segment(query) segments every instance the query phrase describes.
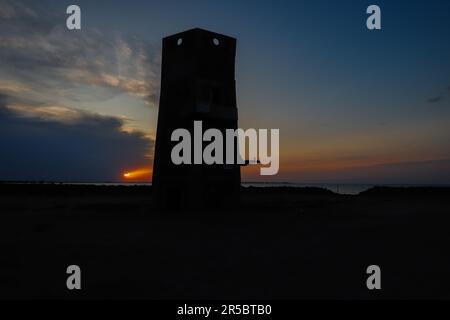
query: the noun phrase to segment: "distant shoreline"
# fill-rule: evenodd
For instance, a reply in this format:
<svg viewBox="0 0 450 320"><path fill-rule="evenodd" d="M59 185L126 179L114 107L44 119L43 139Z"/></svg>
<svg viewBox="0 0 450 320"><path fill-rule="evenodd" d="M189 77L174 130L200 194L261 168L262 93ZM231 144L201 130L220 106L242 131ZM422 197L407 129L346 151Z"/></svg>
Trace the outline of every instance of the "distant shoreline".
<svg viewBox="0 0 450 320"><path fill-rule="evenodd" d="M421 192L432 193L450 193L450 185L429 185L425 184L421 185L393 184L380 185L358 184L326 184L278 182L274 183L270 182L244 182L240 185L246 190L259 190L262 192L277 192L284 191L288 192L295 191L300 191L305 192L314 190L317 191L321 190L339 195L381 194L400 194L411 193L416 194ZM125 188L130 191L134 188L142 189L151 188L152 183L142 182L129 182L125 183L111 182L53 182L13 181L0 181L0 192L3 193L14 189L17 191L26 189L35 190L57 191L64 190L85 189L102 191Z"/></svg>

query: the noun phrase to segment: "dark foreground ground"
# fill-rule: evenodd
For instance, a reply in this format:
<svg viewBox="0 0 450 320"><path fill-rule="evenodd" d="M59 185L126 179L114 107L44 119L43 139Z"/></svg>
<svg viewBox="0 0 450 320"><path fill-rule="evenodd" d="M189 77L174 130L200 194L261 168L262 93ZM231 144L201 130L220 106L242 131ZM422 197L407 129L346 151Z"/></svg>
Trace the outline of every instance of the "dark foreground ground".
<svg viewBox="0 0 450 320"><path fill-rule="evenodd" d="M257 188L243 189L242 203L238 209L224 212L188 213L159 213L152 209L151 187L105 187L34 185L0 185L0 298L139 298L162 299L280 299L315 298L450 298L450 189L374 189L357 196L345 196L318 189ZM66 290L66 267L74 263L82 268L82 291L76 292ZM382 290L375 292L366 289L366 267L373 264L380 265L382 272Z"/></svg>

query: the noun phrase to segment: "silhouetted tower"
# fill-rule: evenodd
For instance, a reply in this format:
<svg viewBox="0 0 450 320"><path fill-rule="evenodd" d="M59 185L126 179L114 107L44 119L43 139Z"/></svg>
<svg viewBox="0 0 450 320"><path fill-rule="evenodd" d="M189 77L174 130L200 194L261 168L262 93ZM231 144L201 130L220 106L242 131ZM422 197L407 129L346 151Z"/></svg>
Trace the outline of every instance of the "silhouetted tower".
<svg viewBox="0 0 450 320"><path fill-rule="evenodd" d="M210 128L217 128L223 133L225 147L225 129L236 129L238 119L236 102L235 71L236 39L230 37L200 29L192 29L163 39L161 92L153 174L153 186L157 201L160 206L173 209L214 207L226 204L233 206L238 198L240 183L240 165L194 165L173 165L171 158L171 150L178 142L171 142L172 132L180 127L186 129L191 133L192 141L191 153L193 158L194 121L199 120L203 121L203 132Z"/></svg>

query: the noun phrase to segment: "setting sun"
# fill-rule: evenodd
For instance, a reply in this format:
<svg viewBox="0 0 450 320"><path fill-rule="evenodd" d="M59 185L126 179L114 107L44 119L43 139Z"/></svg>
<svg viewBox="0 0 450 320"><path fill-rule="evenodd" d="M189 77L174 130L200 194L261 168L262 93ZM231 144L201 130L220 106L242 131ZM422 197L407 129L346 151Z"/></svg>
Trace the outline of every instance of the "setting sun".
<svg viewBox="0 0 450 320"><path fill-rule="evenodd" d="M143 169L138 169L130 171L128 171L123 174L123 178L127 180L150 180L152 172L151 168L141 168Z"/></svg>

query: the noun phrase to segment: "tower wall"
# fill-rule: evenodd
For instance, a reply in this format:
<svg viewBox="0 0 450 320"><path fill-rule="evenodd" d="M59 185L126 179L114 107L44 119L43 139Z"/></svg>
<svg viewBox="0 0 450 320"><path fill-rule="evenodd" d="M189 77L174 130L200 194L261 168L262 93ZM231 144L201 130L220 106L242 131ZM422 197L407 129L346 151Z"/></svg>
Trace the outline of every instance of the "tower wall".
<svg viewBox="0 0 450 320"><path fill-rule="evenodd" d="M195 29L163 38L161 90L153 175L153 186L157 202L160 207L177 209L184 208L205 208L236 203L240 184L240 165L201 165L173 164L171 158L171 150L178 142L171 142L172 132L179 128L187 129L194 138L193 126L195 121L203 121L203 132L210 128L220 129L225 139L225 129L236 129L238 120L236 103L235 70L236 39L200 29ZM192 158L194 153L192 142Z"/></svg>

